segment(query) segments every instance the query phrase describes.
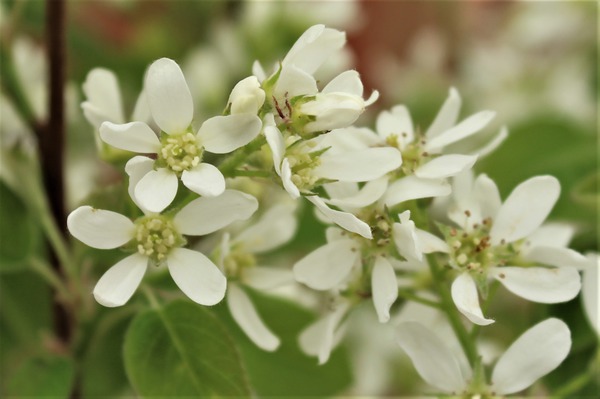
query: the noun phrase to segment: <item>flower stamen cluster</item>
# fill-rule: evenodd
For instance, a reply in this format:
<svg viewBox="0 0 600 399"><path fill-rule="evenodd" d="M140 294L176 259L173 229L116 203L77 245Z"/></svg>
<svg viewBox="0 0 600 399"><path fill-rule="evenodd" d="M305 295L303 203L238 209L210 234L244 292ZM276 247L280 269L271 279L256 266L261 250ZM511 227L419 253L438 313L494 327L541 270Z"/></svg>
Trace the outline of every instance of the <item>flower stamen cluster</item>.
<svg viewBox="0 0 600 399"><path fill-rule="evenodd" d="M203 152L203 148L198 145L196 137L193 133L188 132L177 135L166 135L162 141L162 146L158 154L159 160L159 164L163 163L172 171L179 175L184 171L192 169L200 164Z"/></svg>
<svg viewBox="0 0 600 399"><path fill-rule="evenodd" d="M136 247L138 252L142 255L148 256L157 263L163 261L171 251L172 249L180 247L184 243L184 239L177 231L171 221L161 216L148 216L142 218L136 222L136 228L135 239L137 243Z"/></svg>
<svg viewBox="0 0 600 399"><path fill-rule="evenodd" d="M240 278L245 270L254 266L257 264L255 255L247 251L240 249L233 249L223 260L223 266L225 274L230 278Z"/></svg>

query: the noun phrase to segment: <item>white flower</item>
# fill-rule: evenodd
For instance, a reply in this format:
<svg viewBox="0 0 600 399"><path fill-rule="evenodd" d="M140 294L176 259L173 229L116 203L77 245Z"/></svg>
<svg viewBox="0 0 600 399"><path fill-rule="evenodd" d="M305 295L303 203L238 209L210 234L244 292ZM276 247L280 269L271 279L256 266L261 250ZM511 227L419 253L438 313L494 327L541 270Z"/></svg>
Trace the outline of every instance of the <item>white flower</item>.
<svg viewBox="0 0 600 399"><path fill-rule="evenodd" d="M255 255L268 252L288 242L293 236L296 230L297 224L294 213L295 207L288 204L279 204L271 208L256 222L237 234L231 240L228 233L224 234L219 247L219 266L229 280L227 295L227 305L234 319L249 339L262 349L268 351L274 351L279 347L280 339L272 333L259 316L249 297L243 290L243 285L262 290L272 289L293 282L291 270L257 264Z"/></svg>
<svg viewBox="0 0 600 399"><path fill-rule="evenodd" d="M148 70L145 79L146 96L153 119L163 132L160 140L147 124L139 121L123 124L104 122L100 128L101 138L110 145L126 150L141 153L154 153L158 156L156 160L144 157L149 167L145 168L146 172L136 185L133 197L143 208L153 212L161 212L171 203L177 192L179 178L186 187L198 194L205 196L217 196L225 190L224 177L218 169L210 164L201 162L204 150L218 154L228 153L246 144L258 135L263 124L256 115L246 113L210 118L202 124L197 134L192 133L190 124L193 116L193 102L187 85L180 68L173 60L163 58L154 62ZM141 163L140 157L135 157L130 162Z"/></svg>
<svg viewBox="0 0 600 399"><path fill-rule="evenodd" d="M255 212L258 206L256 199L244 193L227 189L220 197L202 197L191 202L183 208L173 217L153 213L149 213L133 222L129 218L111 211L94 209L88 206L82 206L72 212L67 219L67 226L72 235L87 245L100 249L110 249L125 246L137 251L114 265L103 275L94 288L93 294L97 301L104 306L113 307L124 305L133 294L140 282L149 264L157 265L166 263L173 280L188 297L199 304L214 305L223 299L226 289L226 279L218 267L203 254L183 247L185 243L184 235L206 235L218 230L237 220L247 219Z"/></svg>
<svg viewBox="0 0 600 399"><path fill-rule="evenodd" d="M455 191L455 205L449 209L449 217L460 226L462 230L450 229L446 237L452 266L461 272L452 285L452 296L459 310L474 323L482 325L491 324L493 320L484 318L479 305L476 280L482 283L489 277L499 280L509 291L528 300L540 303L556 303L568 301L579 293L581 286L580 278L576 268L584 259L582 255L565 247L564 233L555 234L557 228L541 226L559 197L560 185L557 179L551 176L536 176L522 183L515 188L502 205L498 190L493 181L483 174L472 183L462 182L464 190Z"/></svg>
<svg viewBox="0 0 600 399"><path fill-rule="evenodd" d="M582 272L582 288L581 292L584 311L589 322L597 335L600 335L599 314L599 306L598 287L600 287L600 259L597 253L590 253L586 255L586 261L579 267Z"/></svg>
<svg viewBox="0 0 600 399"><path fill-rule="evenodd" d="M311 140L303 141L298 138L289 138L288 143L284 142L283 136L272 121L266 121L264 133L272 152L275 171L281 178L283 186L293 198L298 198L303 195L323 212L329 220L348 230L369 238L371 234L367 225L348 212L343 212L332 209L320 198L311 192L313 188L328 181L355 182L366 182L374 180L399 167L403 161L398 150L390 148L365 148L354 151L347 151L330 146L326 134Z"/></svg>
<svg viewBox="0 0 600 399"><path fill-rule="evenodd" d="M238 82L231 92L228 102L230 108L231 114L242 114L246 113L251 114L257 114L264 103L265 99L265 93L260 86L260 83L255 76L250 76Z"/></svg>
<svg viewBox="0 0 600 399"><path fill-rule="evenodd" d="M397 325L397 342L411 359L419 375L429 384L445 393L456 395L506 395L522 391L559 366L568 354L571 346L571 338L568 326L560 320L551 318L536 324L519 337L498 360L492 372L487 386L480 386L473 375L473 370L461 366L461 362L438 336L417 322L402 322Z"/></svg>

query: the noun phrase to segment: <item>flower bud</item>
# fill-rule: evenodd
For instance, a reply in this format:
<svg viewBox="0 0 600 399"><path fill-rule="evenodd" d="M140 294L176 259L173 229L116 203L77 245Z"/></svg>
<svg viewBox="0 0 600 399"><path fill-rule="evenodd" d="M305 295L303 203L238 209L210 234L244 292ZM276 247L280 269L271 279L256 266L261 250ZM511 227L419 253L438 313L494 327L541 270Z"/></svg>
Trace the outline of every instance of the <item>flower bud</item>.
<svg viewBox="0 0 600 399"><path fill-rule="evenodd" d="M265 99L265 93L262 89L258 80L255 76L250 76L238 82L232 91L228 102L230 105L231 114L242 114L247 113L256 115L264 103Z"/></svg>

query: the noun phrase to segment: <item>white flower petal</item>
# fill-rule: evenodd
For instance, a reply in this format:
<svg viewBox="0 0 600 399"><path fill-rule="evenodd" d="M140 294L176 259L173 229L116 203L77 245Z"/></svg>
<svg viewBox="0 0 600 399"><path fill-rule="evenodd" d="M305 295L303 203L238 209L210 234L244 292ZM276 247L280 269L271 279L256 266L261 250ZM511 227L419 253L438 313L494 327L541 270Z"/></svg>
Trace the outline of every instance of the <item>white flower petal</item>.
<svg viewBox="0 0 600 399"><path fill-rule="evenodd" d="M320 164L313 170L313 174L324 178L338 180L342 181L357 182L367 181L376 179L398 168L402 162L401 153L394 148L386 147L388 148L374 148L350 152L343 154L328 156L326 152L320 159Z"/></svg>
<svg viewBox="0 0 600 399"><path fill-rule="evenodd" d="M332 154L345 153L351 151L360 150L381 145L381 140L377 134L368 128L359 128L352 126L344 128L336 129L321 135L311 140L313 142L317 142L316 150L324 149L328 147L328 154Z"/></svg>
<svg viewBox="0 0 600 399"><path fill-rule="evenodd" d="M124 305L131 297L139 285L146 271L148 262L148 257L136 253L125 258L117 263L108 270L103 275L97 283L93 291L93 294L97 302L106 307L115 307Z"/></svg>
<svg viewBox="0 0 600 399"><path fill-rule="evenodd" d="M336 343L336 331L341 320L348 310L348 303L343 303L334 311L328 314L315 322L302 331L298 339L299 346L303 352L310 356L317 356L320 365L326 363L330 356L332 350Z"/></svg>
<svg viewBox="0 0 600 399"><path fill-rule="evenodd" d="M539 264L560 267L568 267L566 266L575 267L581 269L583 265L587 262L586 257L579 253L569 248L548 246L534 246L522 254L525 259Z"/></svg>
<svg viewBox="0 0 600 399"><path fill-rule="evenodd" d="M397 325L396 332L396 341L411 359L415 368L421 377L429 384L446 393L454 393L459 394L465 389L467 384L462 374L458 361L447 346L433 333L422 325L416 322L402 322Z"/></svg>
<svg viewBox="0 0 600 399"><path fill-rule="evenodd" d="M173 60L166 58L162 58L152 63L146 74L144 84L148 103L154 120L159 127L165 132L171 134L181 133L187 130L192 121L193 115L193 100L184 76L178 64Z"/></svg>
<svg viewBox="0 0 600 399"><path fill-rule="evenodd" d="M501 199L497 185L485 174L480 174L475 180L473 184L473 192L476 200L479 206L480 216L482 218L492 218L496 216L502 204Z"/></svg>
<svg viewBox="0 0 600 399"><path fill-rule="evenodd" d="M286 108L286 100L302 95L315 95L318 91L317 83L315 79L312 75L293 65L287 65L282 68L277 82L272 95L277 99L279 107L284 113Z"/></svg>
<svg viewBox="0 0 600 399"><path fill-rule="evenodd" d="M187 235L204 235L209 234L229 225L235 221L248 219L258 208L258 201L252 196L236 190L225 190L223 194L217 197L204 197L198 198L188 204L176 214L173 220L177 227L180 233Z"/></svg>
<svg viewBox="0 0 600 399"><path fill-rule="evenodd" d="M109 122L103 122L99 129L102 140L112 146L125 150L140 153L157 153L160 149L161 145L159 139L151 128L146 124L142 122L132 122L124 124L116 124Z"/></svg>
<svg viewBox="0 0 600 399"><path fill-rule="evenodd" d="M448 155L443 155L433 159L417 168L414 173L417 177L422 178L434 179L450 177L472 167L477 160L477 156L454 154L450 154Z"/></svg>
<svg viewBox="0 0 600 399"><path fill-rule="evenodd" d="M393 223L393 239L400 254L405 257L419 260L423 260L423 250L416 233L416 228L414 222L410 220L407 220L401 223ZM410 211L405 211L404 214L408 213L410 217Z"/></svg>
<svg viewBox="0 0 600 399"><path fill-rule="evenodd" d="M500 395L506 395L518 392L530 386L536 381L559 366L569 353L571 346L571 335L568 327L562 320L550 318L535 325L518 338L499 359L493 371L491 378L491 390Z"/></svg>
<svg viewBox="0 0 600 399"><path fill-rule="evenodd" d="M342 208L362 208L371 205L381 198L387 189L387 184L388 180L385 176L381 178L369 181L358 192L353 195L343 197L335 196L330 192L329 187L336 183L326 185L326 190L332 198L328 200L323 200L327 203ZM343 184L351 185L353 183L345 183L339 182Z"/></svg>
<svg viewBox="0 0 600 399"><path fill-rule="evenodd" d="M331 28L327 28L323 25L314 25L306 30L296 41L283 60L282 65L294 65L308 73L312 74L336 51L342 48L346 41L345 33Z"/></svg>
<svg viewBox="0 0 600 399"><path fill-rule="evenodd" d="M263 67L262 66L258 60L253 61L252 70L253 75L255 75L260 82L263 82L266 78L266 74Z"/></svg>
<svg viewBox="0 0 600 399"><path fill-rule="evenodd" d="M266 126L264 130L264 134L268 144L271 150L273 158L274 168L277 174L281 176L281 165L285 152L285 144L282 136L280 131L274 126Z"/></svg>
<svg viewBox="0 0 600 399"><path fill-rule="evenodd" d="M527 237L527 241L530 246L542 246L565 247L570 243L575 233L575 229L572 224L551 222L549 223L545 223Z"/></svg>
<svg viewBox="0 0 600 399"><path fill-rule="evenodd" d="M81 206L69 214L67 221L67 226L71 234L80 241L91 247L101 249L109 249L116 248L125 244L133 238L135 227L132 221L126 217L120 214L111 211L96 209L89 206Z"/></svg>
<svg viewBox="0 0 600 399"><path fill-rule="evenodd" d="M280 171L281 173L280 175L284 189L289 193L292 198L296 199L300 197L300 192L296 185L291 181L292 173L290 165L289 167L289 162L287 158L284 158L282 162Z"/></svg>
<svg viewBox="0 0 600 399"><path fill-rule="evenodd" d="M494 323L494 320L485 318L483 315L479 302L478 294L475 282L468 273L463 273L454 280L451 288L451 292L453 300L459 311L473 323L484 326Z"/></svg>
<svg viewBox="0 0 600 399"><path fill-rule="evenodd" d="M242 245L251 253L260 253L272 250L288 242L295 234L297 226L297 222L295 214L295 204L287 203L278 203L264 213L259 221L255 223L237 235L233 242Z"/></svg>
<svg viewBox="0 0 600 399"><path fill-rule="evenodd" d="M201 163L190 170L184 171L181 176L181 180L184 185L192 191L203 196L210 196L212 197L221 195L226 189L225 179L219 169L212 165L207 163Z"/></svg>
<svg viewBox="0 0 600 399"><path fill-rule="evenodd" d="M345 93L336 92L334 93L320 93L315 96L314 100L304 103L300 106L299 111L304 114L314 116L315 120L306 124L304 128L305 132L313 132L330 130L347 127L354 123L357 119L365 110L365 103L362 97Z"/></svg>
<svg viewBox="0 0 600 399"><path fill-rule="evenodd" d="M315 205L324 216L332 222L347 230L358 234L366 238L371 239L372 237L372 233L368 224L358 218L353 214L332 209L327 206L322 199L316 196L307 196L306 198Z"/></svg>
<svg viewBox="0 0 600 399"><path fill-rule="evenodd" d="M268 328L261 319L247 294L235 284L230 284L227 293L227 303L229 311L236 322L248 337L253 342L260 348L266 351L274 351L280 346L280 340Z"/></svg>
<svg viewBox="0 0 600 399"><path fill-rule="evenodd" d="M203 305L210 306L219 303L225 296L227 282L225 277L216 265L206 256L199 252L183 248L176 248L168 256L167 260L168 268L172 278L185 295L195 302Z"/></svg>
<svg viewBox="0 0 600 399"><path fill-rule="evenodd" d="M135 156L129 160L125 166L125 170L129 177L128 192L131 198L136 204L146 215L149 211L142 206L137 200L135 196L135 188L140 180L148 173L153 170L155 160L144 156Z"/></svg>
<svg viewBox="0 0 600 399"><path fill-rule="evenodd" d="M558 199L560 192L560 184L557 179L551 176L537 176L527 180L519 185L514 189L501 207L493 221L493 225L490 233L492 245L497 245L503 240L509 243L527 236L537 229L544 221Z"/></svg>
<svg viewBox="0 0 600 399"><path fill-rule="evenodd" d="M166 168L163 168L155 170L151 170L143 176L135 187L134 194L136 201L140 203L143 209L156 213L160 213L172 202L176 195L178 187L178 178L174 173Z"/></svg>
<svg viewBox="0 0 600 399"><path fill-rule="evenodd" d="M413 123L408 109L402 105L394 106L390 111L383 111L378 115L376 123L376 130L379 136L385 141L390 135L396 135L396 136L401 148L404 148L406 145L414 140L414 132Z"/></svg>
<svg viewBox="0 0 600 399"><path fill-rule="evenodd" d="M151 113L145 91L143 89L139 94L136 102L132 116L132 121L140 121L148 123L153 125L153 121Z"/></svg>
<svg viewBox="0 0 600 399"><path fill-rule="evenodd" d="M123 108L119 86L116 76L112 71L104 68L94 68L87 74L86 79L82 86L85 95L89 104L106 116L103 122L108 121L115 123L123 123L125 119L123 112ZM101 123L96 125L98 129Z"/></svg>
<svg viewBox="0 0 600 399"><path fill-rule="evenodd" d="M448 145L457 142L478 132L490 122L495 116L495 112L491 111L483 111L469 117L457 125L441 133L427 142L424 147L426 151L435 152Z"/></svg>
<svg viewBox="0 0 600 399"><path fill-rule="evenodd" d="M341 92L351 94L362 97L363 93L363 86L359 75L357 71L353 70L348 70L341 73L333 79L323 88L322 93L328 93Z"/></svg>
<svg viewBox="0 0 600 399"><path fill-rule="evenodd" d="M384 257L377 257L373 268L371 281L373 300L374 305L380 323L387 323L390 319L390 309L392 305L396 300L398 296L398 285L396 279L396 275L392 266Z"/></svg>
<svg viewBox="0 0 600 399"><path fill-rule="evenodd" d="M244 270L242 278L243 283L257 290L268 290L280 287L294 282L294 277L292 271L286 268L279 268L263 266L256 266L245 270Z"/></svg>
<svg viewBox="0 0 600 399"><path fill-rule="evenodd" d="M201 144L207 151L218 154L223 154L231 152L247 144L255 138L259 133L262 127L262 123L258 116L250 114L236 114L238 115L217 116L206 120L199 129L198 134Z"/></svg>
<svg viewBox="0 0 600 399"><path fill-rule="evenodd" d="M423 253L427 254L435 252L449 253L449 248L446 242L440 238L424 230L416 229L416 235L418 240L421 244L422 250Z"/></svg>
<svg viewBox="0 0 600 399"><path fill-rule="evenodd" d="M316 249L294 264L293 270L295 278L298 282L303 283L316 290L326 290L334 288L346 278L359 257L359 252L355 249L356 243L350 239L345 239L329 243Z"/></svg>
<svg viewBox="0 0 600 399"><path fill-rule="evenodd" d="M518 267L509 266L505 267L498 267L490 269L490 274L504 285L508 290L521 297L534 302L543 303L557 303L569 301L575 297L579 292L581 288L581 280L577 269L570 267L544 268L545 267Z"/></svg>
<svg viewBox="0 0 600 399"><path fill-rule="evenodd" d="M449 94L437 115L425 134L426 139L431 139L444 132L454 126L457 120L461 105L461 98L457 90L453 87L449 89Z"/></svg>
<svg viewBox="0 0 600 399"><path fill-rule="evenodd" d="M435 179L421 179L415 176L406 176L389 185L386 193L383 198L383 202L388 206L393 206L405 201L416 199L443 196L448 196L451 192L451 187L445 180Z"/></svg>
<svg viewBox="0 0 600 399"><path fill-rule="evenodd" d="M264 103L265 99L265 93L258 80L255 76L250 76L237 83L232 90L228 102L231 107L231 114L237 114L246 113L257 114Z"/></svg>

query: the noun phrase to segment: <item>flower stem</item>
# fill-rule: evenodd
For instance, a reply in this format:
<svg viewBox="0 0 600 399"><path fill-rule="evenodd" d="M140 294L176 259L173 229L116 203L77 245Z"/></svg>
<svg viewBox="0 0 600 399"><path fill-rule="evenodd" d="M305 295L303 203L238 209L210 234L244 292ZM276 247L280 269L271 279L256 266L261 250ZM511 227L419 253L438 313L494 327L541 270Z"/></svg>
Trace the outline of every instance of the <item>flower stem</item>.
<svg viewBox="0 0 600 399"><path fill-rule="evenodd" d="M36 272L48 282L55 290L59 296L63 300L72 300L72 295L56 271L52 267L52 266L43 260L35 257L29 260L29 264L32 270Z"/></svg>
<svg viewBox="0 0 600 399"><path fill-rule="evenodd" d="M411 292L407 291L400 290L398 293L398 296L403 298L409 300L423 304L427 306L439 309L441 309L441 304L438 302L423 298Z"/></svg>
<svg viewBox="0 0 600 399"><path fill-rule="evenodd" d="M460 343L471 366L475 367L478 357L477 350L473 340L465 327L462 323L460 316L455 306L449 289L445 284L444 274L439 265L434 255L431 254L427 256L428 263L433 277L433 283L437 291L441 298L441 308L445 313Z"/></svg>
<svg viewBox="0 0 600 399"><path fill-rule="evenodd" d="M266 143L266 139L262 134L255 138L255 139L245 146L238 149L232 155L227 158L219 165L219 169L225 177L232 177L236 176L236 172L237 167L244 163L250 155L254 152L258 150Z"/></svg>

